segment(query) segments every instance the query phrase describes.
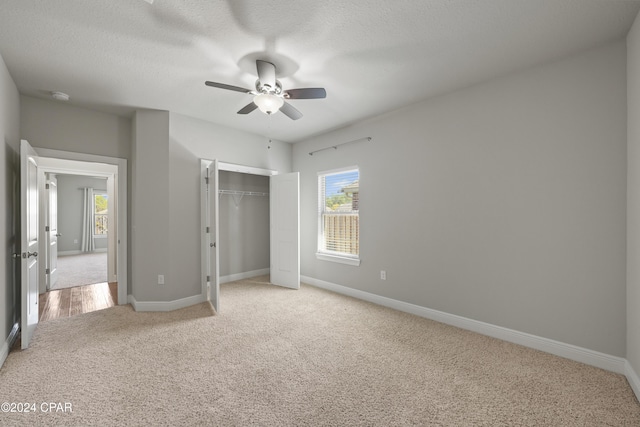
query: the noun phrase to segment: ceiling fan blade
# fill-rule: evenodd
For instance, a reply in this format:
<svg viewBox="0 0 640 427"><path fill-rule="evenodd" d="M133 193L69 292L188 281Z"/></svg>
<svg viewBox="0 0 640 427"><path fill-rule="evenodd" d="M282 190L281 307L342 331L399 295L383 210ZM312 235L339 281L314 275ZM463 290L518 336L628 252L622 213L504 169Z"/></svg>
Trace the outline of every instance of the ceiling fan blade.
<svg viewBox="0 0 640 427"><path fill-rule="evenodd" d="M259 107L253 102L250 103L237 112L237 114L247 114L255 110L255 109Z"/></svg>
<svg viewBox="0 0 640 427"><path fill-rule="evenodd" d="M257 70L259 80L261 85L268 86L272 89L276 89L276 74L275 65L269 62L260 60L256 60Z"/></svg>
<svg viewBox="0 0 640 427"><path fill-rule="evenodd" d="M290 104L286 102L279 108L281 112L293 120L297 120L301 118L303 116L302 113Z"/></svg>
<svg viewBox="0 0 640 427"><path fill-rule="evenodd" d="M224 89L229 90L246 93L249 94L252 92L251 90L235 86L215 82L207 81L204 83L208 86Z"/></svg>
<svg viewBox="0 0 640 427"><path fill-rule="evenodd" d="M323 88L303 88L301 89L292 89L285 91L285 97L289 99L317 99L326 98L326 90Z"/></svg>

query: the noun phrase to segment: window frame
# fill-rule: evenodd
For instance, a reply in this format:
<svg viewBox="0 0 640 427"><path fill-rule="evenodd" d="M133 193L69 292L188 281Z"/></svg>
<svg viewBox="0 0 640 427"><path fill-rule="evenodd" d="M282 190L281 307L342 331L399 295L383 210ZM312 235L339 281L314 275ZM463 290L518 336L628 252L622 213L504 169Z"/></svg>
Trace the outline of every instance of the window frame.
<svg viewBox="0 0 640 427"><path fill-rule="evenodd" d="M329 251L323 248L324 239L323 226L323 215L326 199L322 197L324 192L322 186L322 178L330 175L334 175L347 172L357 171L359 184L361 183L361 173L360 168L356 165L346 167L322 171L317 173L317 237L317 243L316 258L320 260L334 262L355 266L360 266L361 260L360 253L356 255L341 252ZM358 223L360 216L360 197L358 200ZM360 240L360 236L358 233L358 243Z"/></svg>

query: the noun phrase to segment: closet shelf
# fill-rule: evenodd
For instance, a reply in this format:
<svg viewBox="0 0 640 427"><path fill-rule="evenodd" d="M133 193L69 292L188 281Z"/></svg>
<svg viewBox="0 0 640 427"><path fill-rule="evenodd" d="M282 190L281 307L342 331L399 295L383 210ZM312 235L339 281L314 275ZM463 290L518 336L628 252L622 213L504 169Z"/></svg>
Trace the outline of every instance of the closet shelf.
<svg viewBox="0 0 640 427"><path fill-rule="evenodd" d="M229 190L224 190L220 189L222 190L218 190L219 196L220 197L225 194L232 196L236 209L239 205L244 196L268 196L270 193L260 192L243 191Z"/></svg>
<svg viewBox="0 0 640 427"><path fill-rule="evenodd" d="M248 196L268 196L269 194L270 193L260 192L243 191L229 190L222 190L222 189L218 191L220 195L225 194L231 195Z"/></svg>

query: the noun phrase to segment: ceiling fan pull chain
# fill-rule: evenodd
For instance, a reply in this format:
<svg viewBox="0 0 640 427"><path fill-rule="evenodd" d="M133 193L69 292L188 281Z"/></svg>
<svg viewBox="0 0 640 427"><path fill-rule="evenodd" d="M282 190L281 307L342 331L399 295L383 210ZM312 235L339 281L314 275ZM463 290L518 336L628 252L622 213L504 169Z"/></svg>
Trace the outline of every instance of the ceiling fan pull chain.
<svg viewBox="0 0 640 427"><path fill-rule="evenodd" d="M272 140L271 139L271 126L272 114L268 115L268 125L267 129L268 143L267 149L270 149L271 147Z"/></svg>

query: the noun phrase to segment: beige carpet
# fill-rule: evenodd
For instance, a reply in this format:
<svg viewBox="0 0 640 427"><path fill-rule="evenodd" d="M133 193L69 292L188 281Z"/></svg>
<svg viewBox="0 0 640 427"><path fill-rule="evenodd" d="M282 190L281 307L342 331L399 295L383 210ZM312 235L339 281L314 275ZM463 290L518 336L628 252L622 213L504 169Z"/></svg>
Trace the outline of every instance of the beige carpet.
<svg viewBox="0 0 640 427"><path fill-rule="evenodd" d="M57 262L58 274L58 278L51 290L55 290L91 284L107 282L107 252L99 252L76 255L59 256Z"/></svg>
<svg viewBox="0 0 640 427"><path fill-rule="evenodd" d="M571 361L304 285L299 291L280 288L255 280L222 285L221 313L214 316L208 303L169 313L136 313L128 305L40 324L29 350L12 352L0 372L0 402L35 402L37 414L0 414L0 425L129 425L288 426L417 425L458 426L640 426L640 407L624 377ZM41 413L41 402L71 402L73 413Z"/></svg>

